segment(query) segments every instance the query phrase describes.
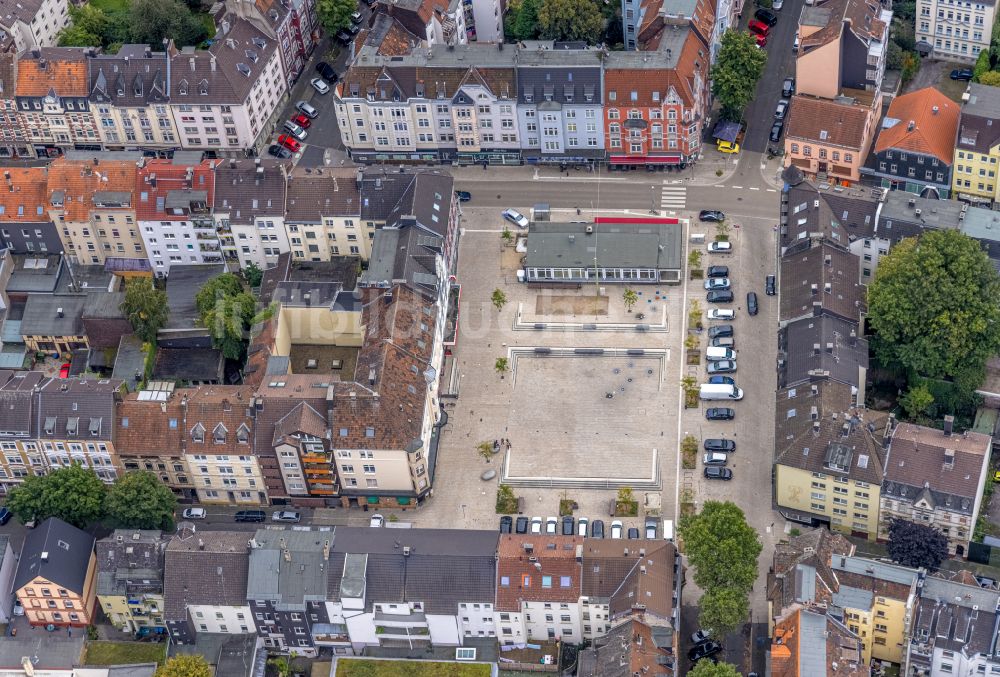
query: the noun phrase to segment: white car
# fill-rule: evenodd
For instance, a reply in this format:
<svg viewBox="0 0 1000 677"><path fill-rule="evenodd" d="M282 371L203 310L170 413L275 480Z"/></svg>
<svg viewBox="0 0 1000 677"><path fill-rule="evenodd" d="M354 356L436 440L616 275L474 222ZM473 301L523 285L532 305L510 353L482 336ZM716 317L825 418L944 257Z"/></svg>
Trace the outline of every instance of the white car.
<svg viewBox="0 0 1000 677"><path fill-rule="evenodd" d="M578 521L578 535L585 538L588 534L589 519L585 517L581 517Z"/></svg>
<svg viewBox="0 0 1000 677"><path fill-rule="evenodd" d="M535 534L542 534L542 518L538 516L531 518L530 533Z"/></svg>
<svg viewBox="0 0 1000 677"><path fill-rule="evenodd" d="M12 612L14 616L24 616L25 612L23 607L19 599L15 599Z"/></svg>
<svg viewBox="0 0 1000 677"><path fill-rule="evenodd" d="M623 535L623 524L621 520L614 520L611 525L610 538L613 539L622 539Z"/></svg>
<svg viewBox="0 0 1000 677"><path fill-rule="evenodd" d="M182 517L189 520L196 519L205 519L207 515L205 508L186 508L182 513Z"/></svg>
<svg viewBox="0 0 1000 677"><path fill-rule="evenodd" d="M375 528L379 528L384 526L385 521L384 517L380 514L375 514L370 518L370 522L369 526Z"/></svg>
<svg viewBox="0 0 1000 677"><path fill-rule="evenodd" d="M545 530L547 534L558 534L558 519L555 517L548 517L546 520L546 526Z"/></svg>
<svg viewBox="0 0 1000 677"><path fill-rule="evenodd" d="M289 511L275 511L272 515L272 522L291 522L298 523L302 517L298 511Z"/></svg>
<svg viewBox="0 0 1000 677"><path fill-rule="evenodd" d="M776 11L781 10L783 6L783 0L773 0L772 5L772 9Z"/></svg>
<svg viewBox="0 0 1000 677"><path fill-rule="evenodd" d="M709 243L707 249L711 253L732 253L732 243L728 241L714 241Z"/></svg>
<svg viewBox="0 0 1000 677"><path fill-rule="evenodd" d="M330 89L329 85L321 78L314 78L310 80L311 86L321 95L328 93Z"/></svg>
<svg viewBox="0 0 1000 677"><path fill-rule="evenodd" d="M709 320L732 320L735 316L735 311L731 309L719 308L713 308L708 310L707 316Z"/></svg>
<svg viewBox="0 0 1000 677"><path fill-rule="evenodd" d="M502 214L504 219L516 225L520 228L525 229L529 227L529 220L517 211L512 209L507 209Z"/></svg>
<svg viewBox="0 0 1000 677"><path fill-rule="evenodd" d="M286 121L283 125L283 129L299 141L303 141L307 138L308 134L302 127L290 121Z"/></svg>

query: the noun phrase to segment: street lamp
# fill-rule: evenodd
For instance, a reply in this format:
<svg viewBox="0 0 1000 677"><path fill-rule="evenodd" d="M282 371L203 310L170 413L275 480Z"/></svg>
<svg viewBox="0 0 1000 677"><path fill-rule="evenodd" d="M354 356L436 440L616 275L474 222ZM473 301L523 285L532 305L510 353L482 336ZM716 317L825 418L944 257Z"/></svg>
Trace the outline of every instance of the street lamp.
<svg viewBox="0 0 1000 677"><path fill-rule="evenodd" d="M655 208L655 191L656 185L650 185L650 204L651 204L649 212L652 215L658 215L658 211Z"/></svg>

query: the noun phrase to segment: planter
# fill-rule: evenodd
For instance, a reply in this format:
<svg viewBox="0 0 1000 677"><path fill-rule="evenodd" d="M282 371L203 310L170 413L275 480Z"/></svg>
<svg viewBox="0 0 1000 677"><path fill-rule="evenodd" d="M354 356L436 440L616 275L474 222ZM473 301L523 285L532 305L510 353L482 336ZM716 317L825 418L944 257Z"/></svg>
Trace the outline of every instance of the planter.
<svg viewBox="0 0 1000 677"><path fill-rule="evenodd" d="M633 517L638 515L638 501L633 501L631 502L616 502L614 517Z"/></svg>
<svg viewBox="0 0 1000 677"><path fill-rule="evenodd" d="M685 409L697 408L699 405L699 391L685 391Z"/></svg>
<svg viewBox="0 0 1000 677"><path fill-rule="evenodd" d="M699 350L687 350L686 361L686 365L700 365L701 361L701 354Z"/></svg>

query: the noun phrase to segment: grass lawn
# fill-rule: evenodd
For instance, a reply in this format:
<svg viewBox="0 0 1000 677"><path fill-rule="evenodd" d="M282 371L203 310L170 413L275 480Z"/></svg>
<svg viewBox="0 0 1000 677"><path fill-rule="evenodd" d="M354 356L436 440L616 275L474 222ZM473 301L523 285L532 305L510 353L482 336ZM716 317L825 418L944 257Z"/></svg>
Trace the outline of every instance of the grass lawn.
<svg viewBox="0 0 1000 677"><path fill-rule="evenodd" d="M96 8L101 10L109 14L114 12L126 10L128 4L128 0L92 0L90 4Z"/></svg>
<svg viewBox="0 0 1000 677"><path fill-rule="evenodd" d="M335 677L488 677L491 673L489 664L469 664L437 662L351 659L339 658Z"/></svg>
<svg viewBox="0 0 1000 677"><path fill-rule="evenodd" d="M165 644L160 643L138 642L91 641L87 643L84 661L84 665L117 665L155 662L162 664L165 658Z"/></svg>

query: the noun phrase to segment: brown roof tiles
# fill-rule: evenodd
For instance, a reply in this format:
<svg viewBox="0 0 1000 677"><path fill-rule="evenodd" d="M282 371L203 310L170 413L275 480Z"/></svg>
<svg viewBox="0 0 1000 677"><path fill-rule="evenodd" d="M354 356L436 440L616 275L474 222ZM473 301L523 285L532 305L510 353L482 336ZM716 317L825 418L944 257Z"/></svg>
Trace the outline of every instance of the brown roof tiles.
<svg viewBox="0 0 1000 677"><path fill-rule="evenodd" d="M577 602L582 593L582 566L576 559L578 547L583 547L584 537L532 534L530 539L523 535L506 534L500 537L498 548L498 579L496 609L500 611L520 611L522 601L535 601L559 603ZM531 551L526 547L526 543L531 543Z"/></svg>
<svg viewBox="0 0 1000 677"><path fill-rule="evenodd" d="M43 97L53 92L60 97L87 97L89 93L88 88L87 67L86 58L82 49L49 47L39 50L41 57L35 58L31 52L24 53L18 60L16 97Z"/></svg>
<svg viewBox="0 0 1000 677"><path fill-rule="evenodd" d="M874 148L876 153L891 149L913 152L932 156L948 165L952 163L961 110L959 106L932 86L894 98L890 105ZM890 127L885 126L890 120L895 121Z"/></svg>
<svg viewBox="0 0 1000 677"><path fill-rule="evenodd" d="M137 168L134 161L105 160L97 164L91 160L69 160L60 157L50 165L48 187L49 203L61 212L67 222L89 221L91 211L96 208L95 197L100 198L102 193L117 192L127 194L127 201L122 209L132 211L135 206L134 196Z"/></svg>
<svg viewBox="0 0 1000 677"><path fill-rule="evenodd" d="M866 132L873 114L871 108L858 103L854 104L842 103L831 100L803 95L795 95L791 101L786 138L790 140L811 142L824 146L837 146L860 152L866 141Z"/></svg>
<svg viewBox="0 0 1000 677"><path fill-rule="evenodd" d="M0 186L0 222L31 222L48 221L47 210L48 201L47 194L48 173L46 167L7 167L3 169L4 181Z"/></svg>
<svg viewBox="0 0 1000 677"><path fill-rule="evenodd" d="M899 423L893 432L890 444L885 478L887 482L901 483L913 487L925 487L933 491L974 501L979 494L979 480L989 459L991 436L971 431L945 436L942 430L906 423Z"/></svg>

